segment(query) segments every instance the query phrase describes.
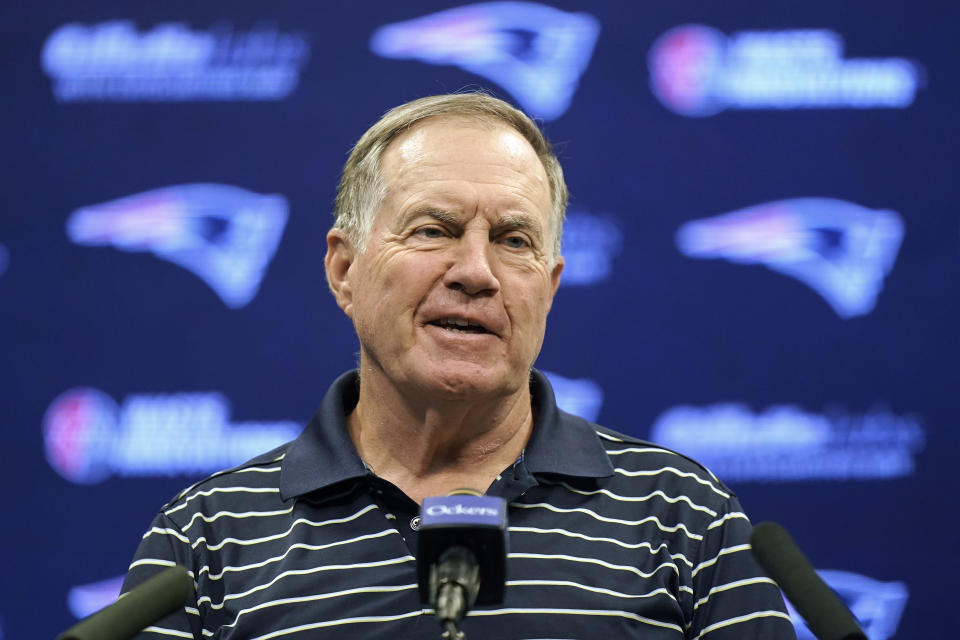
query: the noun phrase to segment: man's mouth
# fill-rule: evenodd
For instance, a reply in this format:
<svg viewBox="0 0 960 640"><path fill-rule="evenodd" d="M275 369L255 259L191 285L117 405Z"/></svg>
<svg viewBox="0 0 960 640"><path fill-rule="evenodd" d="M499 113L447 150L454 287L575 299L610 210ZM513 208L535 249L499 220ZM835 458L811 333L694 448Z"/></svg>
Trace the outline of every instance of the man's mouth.
<svg viewBox="0 0 960 640"><path fill-rule="evenodd" d="M445 318L428 322L427 324L439 327L448 330L466 333L481 334L489 334L493 333L481 325L464 319L456 318Z"/></svg>

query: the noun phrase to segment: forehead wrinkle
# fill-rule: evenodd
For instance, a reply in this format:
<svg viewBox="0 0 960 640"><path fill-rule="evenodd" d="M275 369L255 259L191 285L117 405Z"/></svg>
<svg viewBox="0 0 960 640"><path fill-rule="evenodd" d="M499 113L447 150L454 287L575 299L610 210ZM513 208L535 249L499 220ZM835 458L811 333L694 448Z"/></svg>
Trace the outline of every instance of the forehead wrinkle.
<svg viewBox="0 0 960 640"><path fill-rule="evenodd" d="M417 216L426 214L440 222L463 225L470 212L486 211L494 229L513 229L526 231L539 242L551 232L552 222L550 215L551 192L545 169L528 142L515 131L485 121L475 122L469 119L437 117L429 119L402 133L388 145L381 160L381 169L388 198L394 198L395 207L401 211L405 209L403 200L425 199L397 218L397 224L408 227ZM463 203L463 193L454 188L449 193L445 183L463 181L456 173L449 176L445 173L451 162L441 154L438 158L429 149L431 136L453 123L494 133L494 147L500 151L500 157L457 157L457 165L490 166L494 173L480 171L466 179L478 186L506 187L507 193L502 193L494 201ZM532 167L525 166L530 157L537 161Z"/></svg>

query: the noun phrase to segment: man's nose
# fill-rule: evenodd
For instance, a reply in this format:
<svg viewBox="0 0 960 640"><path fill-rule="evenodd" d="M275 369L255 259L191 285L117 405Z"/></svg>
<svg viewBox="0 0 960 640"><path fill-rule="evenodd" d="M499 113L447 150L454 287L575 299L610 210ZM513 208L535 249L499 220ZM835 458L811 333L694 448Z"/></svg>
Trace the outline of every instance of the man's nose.
<svg viewBox="0 0 960 640"><path fill-rule="evenodd" d="M449 287L460 290L472 296L493 293L499 289L499 282L495 274L491 263L493 247L486 233L472 232L467 232L460 237L454 252L453 260L444 277L444 283Z"/></svg>

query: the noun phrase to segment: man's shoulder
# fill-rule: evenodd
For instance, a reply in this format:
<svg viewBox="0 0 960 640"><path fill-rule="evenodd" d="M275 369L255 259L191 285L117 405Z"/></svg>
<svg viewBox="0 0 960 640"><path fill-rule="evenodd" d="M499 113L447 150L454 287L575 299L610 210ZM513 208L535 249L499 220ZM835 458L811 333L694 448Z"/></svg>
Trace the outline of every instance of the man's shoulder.
<svg viewBox="0 0 960 640"><path fill-rule="evenodd" d="M699 492L704 491L726 499L734 495L732 491L705 466L693 458L667 447L599 425L588 422L589 427L595 432L601 445L606 451L614 467L616 477L641 479L646 478L661 484L670 484Z"/></svg>
<svg viewBox="0 0 960 640"><path fill-rule="evenodd" d="M213 512L252 507L259 503L280 502L279 489L282 461L291 443L287 443L272 450L257 456L237 466L214 473L191 485L177 494L174 498L162 507L161 512L175 520L191 517L199 512Z"/></svg>

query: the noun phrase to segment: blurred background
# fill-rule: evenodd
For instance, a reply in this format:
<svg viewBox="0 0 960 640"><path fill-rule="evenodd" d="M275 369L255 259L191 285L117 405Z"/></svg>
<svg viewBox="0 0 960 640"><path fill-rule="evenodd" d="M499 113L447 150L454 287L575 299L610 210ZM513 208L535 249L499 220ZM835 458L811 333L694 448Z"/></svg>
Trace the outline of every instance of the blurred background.
<svg viewBox="0 0 960 640"><path fill-rule="evenodd" d="M424 95L483 87L537 117L558 149L573 196L563 238L567 265L538 364L552 379L562 406L612 428L674 448L705 463L738 494L752 520L784 523L874 640L943 637L960 557L957 547L956 413L960 262L960 216L956 207L957 7L886 0L569 2L330 2L132 3L55 1L0 9L4 91L0 153L6 206L0 220L1 433L0 640L51 637L116 597L120 579L154 513L182 487L296 436L337 374L353 366L358 348L350 326L327 292L322 265L338 174L352 144L387 108Z"/></svg>

